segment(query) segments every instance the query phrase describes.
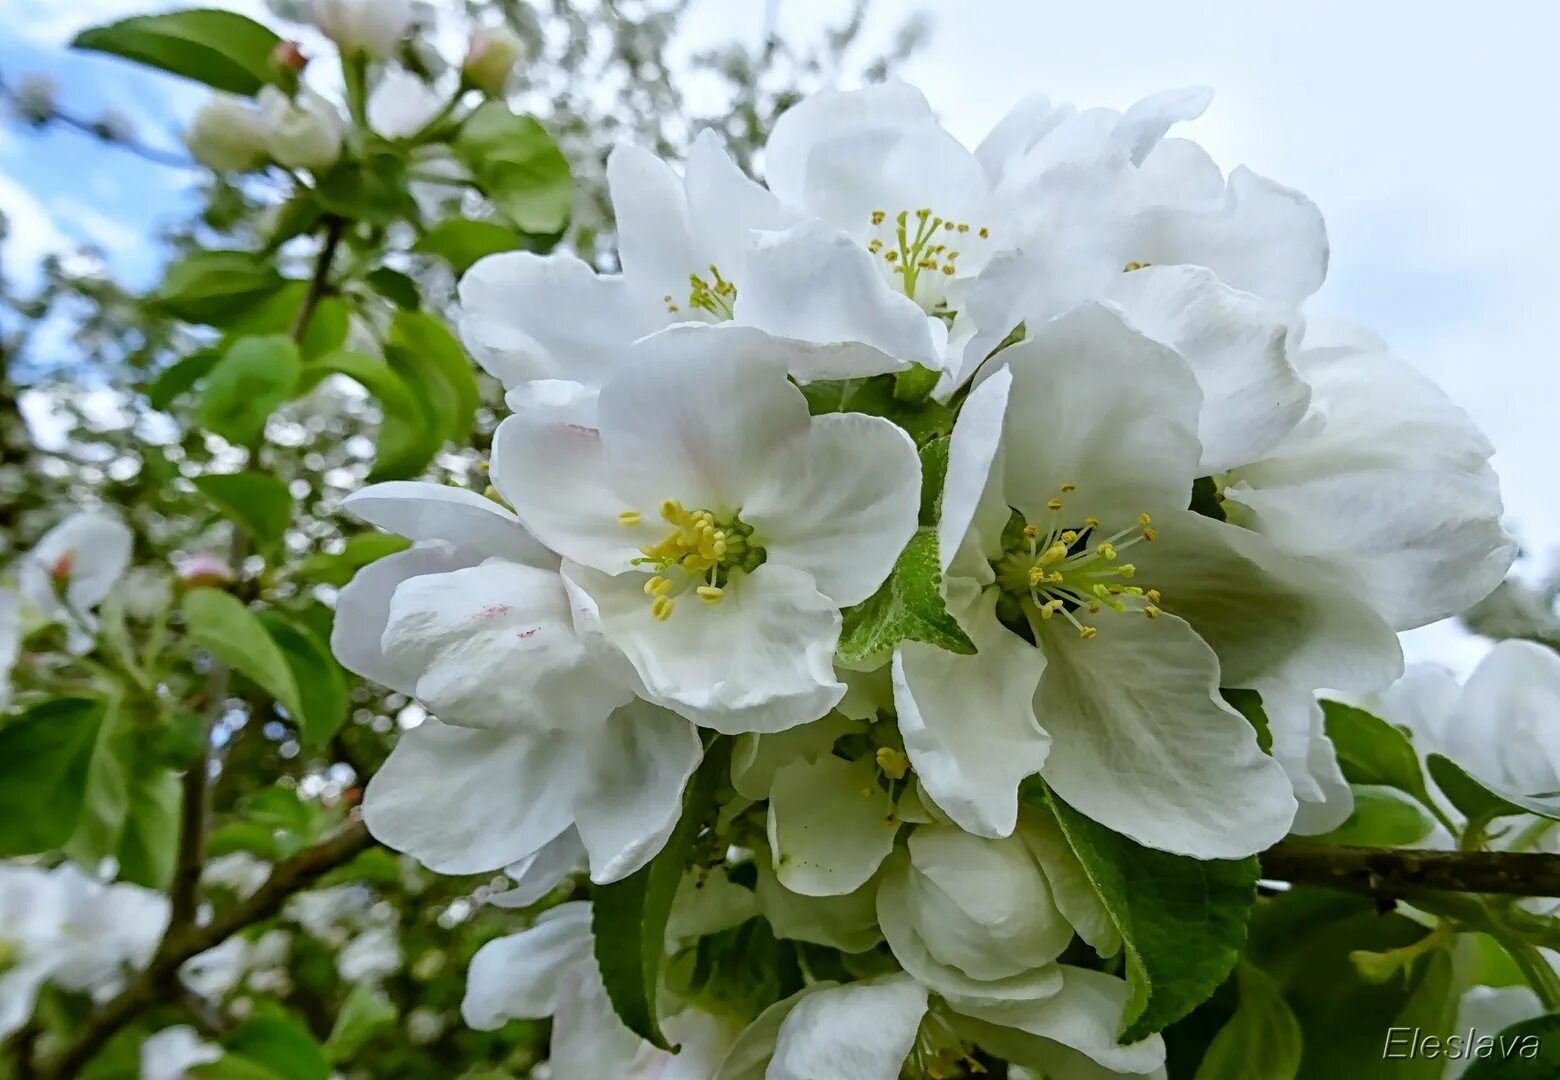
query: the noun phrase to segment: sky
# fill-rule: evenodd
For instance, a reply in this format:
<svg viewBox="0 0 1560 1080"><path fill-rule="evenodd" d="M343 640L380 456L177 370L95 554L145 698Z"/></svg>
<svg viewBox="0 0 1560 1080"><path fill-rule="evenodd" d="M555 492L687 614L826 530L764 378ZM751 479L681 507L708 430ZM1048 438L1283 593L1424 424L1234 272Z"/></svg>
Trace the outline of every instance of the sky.
<svg viewBox="0 0 1560 1080"><path fill-rule="evenodd" d="M1059 4L1036 0L879 0L866 32L868 42L886 42L905 14L925 9L936 22L929 46L902 71L927 94L951 130L973 145L1013 101L1039 91L1058 101L1121 107L1159 89L1201 83L1217 91L1207 115L1175 132L1199 140L1227 170L1240 163L1308 194L1326 214L1333 249L1329 280L1310 306L1368 323L1471 413L1497 447L1509 527L1534 553L1537 568L1560 543L1560 506L1552 476L1560 372L1551 345L1560 313L1560 200L1554 198L1560 155L1553 133L1552 44L1560 27L1560 6L1501 0L1473 9L1450 0L1291 0L1287 3L1211 0L1185 5L1146 0ZM186 174L117 156L75 133L32 134L0 126L0 207L13 217L17 264L84 238L104 247L117 273L132 281L153 281L159 254L144 238L188 204ZM41 69L58 75L71 108L90 116L111 103L135 115L147 139L166 146L204 92L108 59L70 54L63 46L75 28L171 4L164 0L3 0L0 4L0 76ZM687 47L760 36L769 19L788 38L814 35L845 6L836 0L694 0ZM1484 645L1442 625L1408 635L1408 653L1467 671ZM225 4L254 13L258 0Z"/></svg>

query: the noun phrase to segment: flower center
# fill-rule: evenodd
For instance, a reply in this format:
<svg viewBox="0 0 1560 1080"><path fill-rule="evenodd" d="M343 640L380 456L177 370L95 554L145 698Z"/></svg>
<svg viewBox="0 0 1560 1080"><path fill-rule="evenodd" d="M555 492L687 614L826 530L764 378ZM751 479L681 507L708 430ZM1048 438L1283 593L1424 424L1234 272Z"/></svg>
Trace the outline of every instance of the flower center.
<svg viewBox="0 0 1560 1080"><path fill-rule="evenodd" d="M750 573L764 563L768 554L752 541L753 527L741 521L737 513L722 516L708 510L687 510L679 501L669 499L660 504L660 516L671 528L659 541L641 547L642 556L634 560L635 565L652 570L652 576L645 582L644 591L651 599L651 613L659 621L666 621L673 612L677 598L691 590L706 604L720 603L734 572ZM625 528L640 528L644 523L639 510L624 510L617 518Z"/></svg>
<svg viewBox="0 0 1560 1080"><path fill-rule="evenodd" d="M707 317L715 321L727 321L733 318L737 289L733 283L725 279L717 267L711 263L709 268L710 276L708 280L697 274L690 274L690 292L685 305L679 305L672 294L666 294L663 299L670 314L686 314L692 317Z"/></svg>
<svg viewBox="0 0 1560 1080"><path fill-rule="evenodd" d="M952 314L947 305L947 281L958 274L961 253L977 249L981 254L990 238L990 229L936 215L930 207L913 211L903 210L892 216L882 210L874 210L870 216L872 231L867 245L870 253L881 258L898 287L930 314L951 318Z"/></svg>
<svg viewBox="0 0 1560 1080"><path fill-rule="evenodd" d="M1135 565L1120 561L1122 553L1136 544L1157 539L1149 514L1140 514L1133 524L1106 536L1099 519L1088 515L1079 522L1064 510L1064 499L1059 496L1048 501L1048 520L1040 525L1024 520L1002 555L992 563L997 585L1026 616L1048 620L1059 615L1068 620L1085 640L1097 635L1097 627L1082 620L1105 610L1139 612L1151 619L1159 617L1161 594L1155 589L1128 584L1136 575ZM1062 497L1077 491L1075 485L1063 484Z"/></svg>

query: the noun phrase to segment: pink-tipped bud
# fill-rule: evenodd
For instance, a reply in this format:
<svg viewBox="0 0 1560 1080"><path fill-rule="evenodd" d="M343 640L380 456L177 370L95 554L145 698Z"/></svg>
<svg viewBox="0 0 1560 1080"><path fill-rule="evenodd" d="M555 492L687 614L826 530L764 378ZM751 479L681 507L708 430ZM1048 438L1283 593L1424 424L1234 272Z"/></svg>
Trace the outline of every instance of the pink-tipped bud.
<svg viewBox="0 0 1560 1080"><path fill-rule="evenodd" d="M49 572L51 579L58 585L64 585L69 581L75 562L76 552L72 549L64 552L50 565Z"/></svg>
<svg viewBox="0 0 1560 1080"><path fill-rule="evenodd" d="M200 553L192 556L180 563L177 568L178 575L187 588L211 587L220 587L232 584L236 576L234 570L228 562L219 556L208 553Z"/></svg>
<svg viewBox="0 0 1560 1080"><path fill-rule="evenodd" d="M505 26L481 30L473 36L461 71L466 84L491 97L502 97L516 65L525 53L525 45L519 37Z"/></svg>
<svg viewBox="0 0 1560 1080"><path fill-rule="evenodd" d="M271 61L276 67L290 70L295 73L301 73L309 63L309 59L302 51L298 43L290 41L281 41L272 52Z"/></svg>

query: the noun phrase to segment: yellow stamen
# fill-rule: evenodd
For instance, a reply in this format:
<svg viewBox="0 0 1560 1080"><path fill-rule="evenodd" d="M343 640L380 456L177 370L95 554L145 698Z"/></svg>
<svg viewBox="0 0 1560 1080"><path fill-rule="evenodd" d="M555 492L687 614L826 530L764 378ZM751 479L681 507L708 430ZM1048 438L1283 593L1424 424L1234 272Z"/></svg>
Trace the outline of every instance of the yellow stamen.
<svg viewBox="0 0 1560 1080"><path fill-rule="evenodd" d="M1080 628L1080 637L1085 640L1093 639L1097 635L1098 631L1096 627L1090 626L1084 626Z"/></svg>
<svg viewBox="0 0 1560 1080"><path fill-rule="evenodd" d="M901 752L890 747L879 747L875 753L875 759L879 767L891 780L902 780L910 770L911 764L907 756Z"/></svg>
<svg viewBox="0 0 1560 1080"><path fill-rule="evenodd" d="M619 513L618 518L620 525L631 528L639 526L642 522L642 516L638 510L626 510Z"/></svg>
<svg viewBox="0 0 1560 1080"><path fill-rule="evenodd" d="M651 615L658 621L665 621L670 618L675 604L674 600L667 596L661 595L656 597L651 606Z"/></svg>
<svg viewBox="0 0 1560 1080"><path fill-rule="evenodd" d="M723 597L723 590L721 587L709 585L698 586L696 592L702 602L710 604L715 604L720 602Z"/></svg>

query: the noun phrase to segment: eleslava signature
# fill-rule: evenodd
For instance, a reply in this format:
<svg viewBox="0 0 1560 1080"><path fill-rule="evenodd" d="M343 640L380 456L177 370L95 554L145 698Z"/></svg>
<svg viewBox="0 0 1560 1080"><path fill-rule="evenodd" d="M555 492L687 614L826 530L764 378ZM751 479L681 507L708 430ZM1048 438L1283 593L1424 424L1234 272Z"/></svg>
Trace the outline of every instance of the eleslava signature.
<svg viewBox="0 0 1560 1080"><path fill-rule="evenodd" d="M1541 1049L1541 1040L1535 1034L1485 1034L1471 1027L1465 1033L1443 1034L1426 1034L1420 1027L1390 1027L1387 1031L1383 1052L1383 1059L1425 1059L1470 1060L1495 1058L1536 1060Z"/></svg>

